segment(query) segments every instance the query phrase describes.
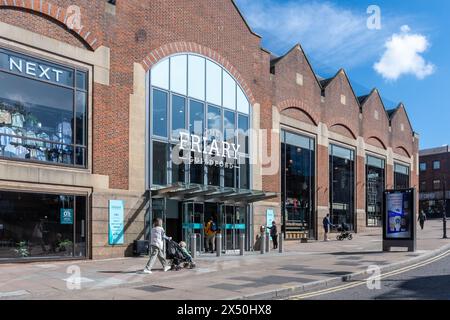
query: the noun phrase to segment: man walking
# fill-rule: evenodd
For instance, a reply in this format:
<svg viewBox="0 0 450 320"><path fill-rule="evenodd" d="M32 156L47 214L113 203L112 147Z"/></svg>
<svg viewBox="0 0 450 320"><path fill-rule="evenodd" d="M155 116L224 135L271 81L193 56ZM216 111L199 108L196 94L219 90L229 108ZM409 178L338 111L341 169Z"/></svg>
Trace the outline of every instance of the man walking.
<svg viewBox="0 0 450 320"><path fill-rule="evenodd" d="M276 224L275 220L272 221L272 225L273 226L269 227L270 231L270 235L272 239L273 243L273 248L274 250L278 248L278 233Z"/></svg>
<svg viewBox="0 0 450 320"><path fill-rule="evenodd" d="M332 225L330 219L330 215L329 212L323 220L324 234L324 241L329 241L328 234Z"/></svg>
<svg viewBox="0 0 450 320"><path fill-rule="evenodd" d="M427 219L425 212L422 209L421 212L420 211L418 219L421 229L422 231L424 228L424 224Z"/></svg>

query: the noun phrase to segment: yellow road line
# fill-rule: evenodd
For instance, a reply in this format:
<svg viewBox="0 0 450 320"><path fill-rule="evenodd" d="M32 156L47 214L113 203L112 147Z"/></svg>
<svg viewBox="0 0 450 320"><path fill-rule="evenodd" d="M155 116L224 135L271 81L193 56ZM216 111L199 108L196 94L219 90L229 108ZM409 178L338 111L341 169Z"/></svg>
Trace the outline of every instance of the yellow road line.
<svg viewBox="0 0 450 320"><path fill-rule="evenodd" d="M300 300L327 294L336 292L356 287L365 284L370 277L363 280L358 280L353 283L343 285L331 288L321 290L309 293L307 293L295 296L288 298L291 300ZM408 266L383 274L379 278L380 280L389 277L422 267L430 264L445 257L450 254L450 250L442 253L437 256L415 264L410 266Z"/></svg>

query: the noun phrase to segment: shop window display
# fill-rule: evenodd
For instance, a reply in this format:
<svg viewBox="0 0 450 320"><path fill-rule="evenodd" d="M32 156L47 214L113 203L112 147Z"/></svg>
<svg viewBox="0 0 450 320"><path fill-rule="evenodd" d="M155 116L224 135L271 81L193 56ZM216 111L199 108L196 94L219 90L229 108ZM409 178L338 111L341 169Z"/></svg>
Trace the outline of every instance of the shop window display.
<svg viewBox="0 0 450 320"><path fill-rule="evenodd" d="M282 130L281 137L281 178L282 216L284 228L287 235L294 233L301 233L308 238L314 238L315 235L314 224L315 217L314 206L315 154L314 139Z"/></svg>
<svg viewBox="0 0 450 320"><path fill-rule="evenodd" d="M86 166L86 156L87 132L86 127L87 111L87 72L78 71L0 49L0 81L2 85L0 89L0 156L4 158L33 161L46 162L74 166Z"/></svg>
<svg viewBox="0 0 450 320"><path fill-rule="evenodd" d="M86 196L48 194L21 192L13 192L1 191L0 196L0 261L4 259L29 259L51 257L86 257L87 249L86 217L87 211Z"/></svg>
<svg viewBox="0 0 450 320"><path fill-rule="evenodd" d="M330 192L329 192L331 208L331 223L335 225L341 225L343 222L349 226L350 230L354 230L355 222L354 194L355 184L355 154L354 150L349 149L335 145L330 145L329 152L329 180Z"/></svg>
<svg viewBox="0 0 450 320"><path fill-rule="evenodd" d="M378 227L382 225L382 210L383 192L385 189L385 160L375 157L367 155L366 160L366 201L367 223L368 226Z"/></svg>

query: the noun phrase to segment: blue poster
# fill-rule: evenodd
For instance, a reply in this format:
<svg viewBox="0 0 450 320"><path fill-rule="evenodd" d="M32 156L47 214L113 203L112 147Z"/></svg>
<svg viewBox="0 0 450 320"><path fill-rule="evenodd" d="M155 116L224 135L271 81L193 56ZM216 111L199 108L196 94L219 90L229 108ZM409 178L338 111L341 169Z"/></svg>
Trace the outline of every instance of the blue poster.
<svg viewBox="0 0 450 320"><path fill-rule="evenodd" d="M109 203L109 245L117 245L124 244L124 201L120 200L110 200Z"/></svg>
<svg viewBox="0 0 450 320"><path fill-rule="evenodd" d="M60 224L69 225L73 225L74 217L74 213L73 209L65 209L61 208L60 211Z"/></svg>
<svg viewBox="0 0 450 320"><path fill-rule="evenodd" d="M272 227L272 223L275 219L275 213L273 209L267 209L266 212L266 225L268 228ZM269 233L270 232L267 228L267 232Z"/></svg>
<svg viewBox="0 0 450 320"><path fill-rule="evenodd" d="M413 212L411 212L411 208L409 198L409 194L402 192L398 192L394 193L387 194L386 201L387 216L386 225L386 236L389 238L400 239L405 238L409 238L411 235L411 219L413 219Z"/></svg>

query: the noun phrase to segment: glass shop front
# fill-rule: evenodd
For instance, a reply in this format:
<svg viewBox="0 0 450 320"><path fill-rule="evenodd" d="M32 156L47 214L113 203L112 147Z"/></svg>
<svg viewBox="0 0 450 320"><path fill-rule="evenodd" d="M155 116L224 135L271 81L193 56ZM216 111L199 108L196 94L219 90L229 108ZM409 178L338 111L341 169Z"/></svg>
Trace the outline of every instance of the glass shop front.
<svg viewBox="0 0 450 320"><path fill-rule="evenodd" d="M149 187L152 197L152 203L148 221L158 217L162 219L167 233L177 241L184 241L190 244L192 233L197 235L197 246L202 252L205 248L205 225L212 218L222 236L222 249L227 250L235 250L239 248L239 236L245 233L247 240L246 248L249 248L252 222L250 203L264 199L268 195L261 191L250 190L250 157L249 150L250 106L247 98L240 86L230 74L221 66L205 57L194 54L181 54L167 58L156 65L149 73L149 161Z"/></svg>
<svg viewBox="0 0 450 320"><path fill-rule="evenodd" d="M0 47L0 160L66 167L87 168L87 112L88 90L88 72L79 68L62 64ZM87 246L86 221L88 207L86 195L76 195L69 192L61 194L19 190L0 190L0 261L58 258L83 258L87 256Z"/></svg>

